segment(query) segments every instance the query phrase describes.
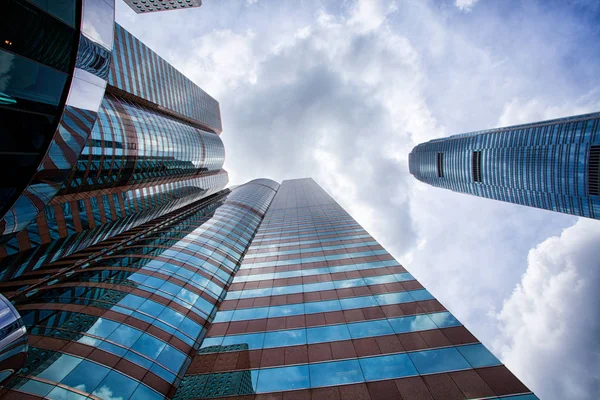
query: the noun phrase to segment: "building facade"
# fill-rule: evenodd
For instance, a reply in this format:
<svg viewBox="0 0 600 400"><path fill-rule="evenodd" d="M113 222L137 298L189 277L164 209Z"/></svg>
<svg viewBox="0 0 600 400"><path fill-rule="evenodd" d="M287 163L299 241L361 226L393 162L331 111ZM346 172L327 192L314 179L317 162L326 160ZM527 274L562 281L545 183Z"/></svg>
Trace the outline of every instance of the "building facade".
<svg viewBox="0 0 600 400"><path fill-rule="evenodd" d="M547 121L462 134L430 141L416 146L409 155L409 169L411 174L421 181L441 188L507 202L590 218L600 219L600 113L595 113Z"/></svg>
<svg viewBox="0 0 600 400"><path fill-rule="evenodd" d="M199 350L193 358L173 399L183 400L225 397L232 399L478 399L532 400L537 398L403 267L321 188L310 178L282 182L210 326Z"/></svg>
<svg viewBox="0 0 600 400"><path fill-rule="evenodd" d="M88 131L82 131L82 121L70 119L70 137L59 142L62 146L70 145L70 163L55 161L53 171L38 172L54 182L55 193L46 190L44 199L32 201L29 214L19 212L23 209L16 206L4 216L19 221L18 226L5 224L5 233L0 248L0 281L12 279L45 263L68 255L185 205L218 192L226 186L229 177L223 169L224 147L219 135L222 129L219 103L119 25L110 27L112 52L108 53L109 64L102 63L102 75L106 81L93 118L81 117L92 124ZM89 64L97 67L98 58L87 37L82 35L78 47L90 47L84 54L91 54ZM14 3L26 3L31 9L36 7L24 0L10 0ZM30 201L32 196L21 196Z"/></svg>
<svg viewBox="0 0 600 400"><path fill-rule="evenodd" d="M13 304L28 332L28 355L25 365L0 390L1 399L162 399L171 398L205 336L208 322L212 320L268 207L278 187L277 183L266 180L256 180L193 202L81 251L46 264L34 271L27 272L4 286L2 291Z"/></svg>

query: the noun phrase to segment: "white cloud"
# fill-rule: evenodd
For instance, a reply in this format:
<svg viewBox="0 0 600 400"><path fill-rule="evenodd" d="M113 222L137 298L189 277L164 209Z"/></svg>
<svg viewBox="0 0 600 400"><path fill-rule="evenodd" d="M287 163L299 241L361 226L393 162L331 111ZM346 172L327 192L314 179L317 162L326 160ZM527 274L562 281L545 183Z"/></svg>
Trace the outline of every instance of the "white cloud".
<svg viewBox="0 0 600 400"><path fill-rule="evenodd" d="M205 8L201 18L162 13L167 29L157 30L155 21L134 25L142 40L155 40L157 50L220 101L224 127L222 136L227 150L226 165L233 185L261 176L278 180L312 176L387 248L488 346L504 335L496 317L527 269L527 255L533 247L577 222L575 217L459 194L421 184L408 174L407 153L419 142L451 134L593 110L598 104L597 93L588 89L600 86L598 54L591 40L574 45L580 37L594 37L580 22L563 12L551 13L541 0L532 0L507 7L504 2L486 2L486 13L474 13L467 18L435 2L399 0L393 5L380 1L322 1L314 2L280 1L277 7L246 7L243 2ZM531 371L525 382L538 392L556 371L542 366ZM567 371L576 371L590 362L579 355L562 361ZM526 13L531 23L523 24L512 13ZM179 36L189 39L177 46ZM519 350L527 357L527 347Z"/></svg>
<svg viewBox="0 0 600 400"><path fill-rule="evenodd" d="M502 334L495 341L495 348L505 362L524 382L537 389L540 398L550 398L575 400L592 399L600 392L600 317L600 270L597 263L600 258L600 225L597 221L581 219L575 225L564 230L561 235L548 238L529 253L527 270L518 285L497 316ZM546 372L539 374L540 369Z"/></svg>
<svg viewBox="0 0 600 400"><path fill-rule="evenodd" d="M455 0L455 6L464 12L468 12L480 1L478 0Z"/></svg>

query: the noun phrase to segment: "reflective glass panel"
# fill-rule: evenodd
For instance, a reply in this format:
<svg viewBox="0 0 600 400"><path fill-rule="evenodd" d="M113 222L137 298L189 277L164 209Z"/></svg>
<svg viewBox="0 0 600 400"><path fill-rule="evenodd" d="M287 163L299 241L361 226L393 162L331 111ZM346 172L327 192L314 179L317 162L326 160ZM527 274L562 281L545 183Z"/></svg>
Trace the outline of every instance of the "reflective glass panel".
<svg viewBox="0 0 600 400"><path fill-rule="evenodd" d="M447 348L409 353L410 358L421 375L422 374L426 374L451 371L456 370L467 369L471 368L469 364L465 359L454 347L450 348Z"/></svg>
<svg viewBox="0 0 600 400"><path fill-rule="evenodd" d="M307 365L301 365L299 366L283 367L279 368L261 369L258 376L257 392L274 392L288 390L310 388L309 375L309 370Z"/></svg>
<svg viewBox="0 0 600 400"><path fill-rule="evenodd" d="M404 377L418 375L417 371L407 354L396 354L387 356L363 358L359 359L360 364L366 380L371 381Z"/></svg>
<svg viewBox="0 0 600 400"><path fill-rule="evenodd" d="M356 359L333 362L311 364L309 365L310 373L310 379L311 387L315 387L330 386L362 382L364 381L364 379L359 362Z"/></svg>
<svg viewBox="0 0 600 400"><path fill-rule="evenodd" d="M500 365L501 363L486 347L481 344L472 344L474 345L458 346L457 349L474 368L483 367L489 366Z"/></svg>

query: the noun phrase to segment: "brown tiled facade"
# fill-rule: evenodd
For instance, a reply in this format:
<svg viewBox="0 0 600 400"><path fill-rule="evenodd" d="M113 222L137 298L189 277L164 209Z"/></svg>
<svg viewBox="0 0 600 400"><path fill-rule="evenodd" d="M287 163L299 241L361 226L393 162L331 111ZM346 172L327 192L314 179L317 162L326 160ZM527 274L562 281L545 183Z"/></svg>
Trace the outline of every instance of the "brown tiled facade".
<svg viewBox="0 0 600 400"><path fill-rule="evenodd" d="M425 399L438 400L492 398L511 395L510 400L527 400L538 399L434 298L330 197L312 179L283 181L255 236L202 343L175 395L175 399L196 399L213 398L265 400L270 399Z"/></svg>

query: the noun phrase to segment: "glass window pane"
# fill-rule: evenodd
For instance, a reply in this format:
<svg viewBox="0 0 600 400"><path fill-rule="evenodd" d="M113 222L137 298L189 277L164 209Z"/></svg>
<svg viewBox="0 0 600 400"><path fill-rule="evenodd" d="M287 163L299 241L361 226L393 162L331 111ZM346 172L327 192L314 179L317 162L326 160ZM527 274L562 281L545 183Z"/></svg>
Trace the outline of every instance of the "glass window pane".
<svg viewBox="0 0 600 400"><path fill-rule="evenodd" d="M364 378L358 360L347 360L343 361L312 364L309 365L311 387L329 386L353 383L364 382Z"/></svg>
<svg viewBox="0 0 600 400"><path fill-rule="evenodd" d="M285 367L279 368L263 369L259 371L257 389L258 393L283 391L284 390L301 389L310 388L308 365L301 365L299 366Z"/></svg>
<svg viewBox="0 0 600 400"><path fill-rule="evenodd" d="M481 344L475 344L471 345L461 346L456 347L457 349L474 368L490 366L498 365L502 363L485 347Z"/></svg>
<svg viewBox="0 0 600 400"><path fill-rule="evenodd" d="M346 325L331 325L333 326L328 326L312 328L307 329L307 333L308 343L317 343L333 341L347 340L351 338L350 333Z"/></svg>
<svg viewBox="0 0 600 400"><path fill-rule="evenodd" d="M427 290L423 289L419 290L416 290L409 292L412 297L415 301L422 301L426 300L435 299L434 298Z"/></svg>
<svg viewBox="0 0 600 400"><path fill-rule="evenodd" d="M61 383L87 392L92 392L110 371L109 369L98 364L85 360L84 360L68 375L63 379Z"/></svg>
<svg viewBox="0 0 600 400"><path fill-rule="evenodd" d="M411 302L413 301L413 299L408 292L402 292L398 293L390 293L378 295L374 296L377 301L380 305L386 305L402 303Z"/></svg>
<svg viewBox="0 0 600 400"><path fill-rule="evenodd" d="M0 51L0 64L2 66L5 85L2 91L16 99L18 104L20 100L27 100L54 105L58 105L67 79L67 75L54 69L32 61L20 56L1 50Z"/></svg>
<svg viewBox="0 0 600 400"><path fill-rule="evenodd" d="M307 343L307 337L305 329L298 329L296 330L283 331L267 332L265 335L264 348L279 347L296 345L305 344Z"/></svg>
<svg viewBox="0 0 600 400"><path fill-rule="evenodd" d="M369 296L367 297L360 297L341 299L340 302L342 306L342 309L346 310L358 308L362 308L378 306L378 304L374 297Z"/></svg>
<svg viewBox="0 0 600 400"><path fill-rule="evenodd" d="M44 379L51 381L59 382L73 370L82 360L81 358L73 357L68 355L62 354L59 358L48 367L41 373L37 376Z"/></svg>
<svg viewBox="0 0 600 400"><path fill-rule="evenodd" d="M461 324L453 315L448 312L443 312L437 313L428 314L435 324L440 328L448 327L461 326Z"/></svg>
<svg viewBox="0 0 600 400"><path fill-rule="evenodd" d="M455 348L445 348L443 349L431 350L409 353L410 358L419 372L421 374L425 374L443 372L465 369L469 369L470 365Z"/></svg>
<svg viewBox="0 0 600 400"><path fill-rule="evenodd" d="M434 329L437 327L430 318L426 315L418 315L416 316L402 317L390 319L389 321L393 328L396 333L401 333Z"/></svg>
<svg viewBox="0 0 600 400"><path fill-rule="evenodd" d="M386 356L365 358L359 359L360 364L365 377L366 381L372 381L404 377L418 375L417 371L407 354L396 354Z"/></svg>
<svg viewBox="0 0 600 400"><path fill-rule="evenodd" d="M349 331L353 339L393 334L394 332L390 323L386 320L377 320L373 321L369 321L348 324Z"/></svg>
<svg viewBox="0 0 600 400"><path fill-rule="evenodd" d="M233 345L244 344L248 345L248 349L259 349L263 347L265 333L256 333L256 334L234 335L223 338L208 338L204 340L202 347L206 347L209 345L218 345L222 339L223 346L229 345Z"/></svg>
<svg viewBox="0 0 600 400"><path fill-rule="evenodd" d="M133 393L134 389L138 386L139 382L125 376L115 371L111 371L107 376L100 384L92 394L101 398L120 398L126 399Z"/></svg>

